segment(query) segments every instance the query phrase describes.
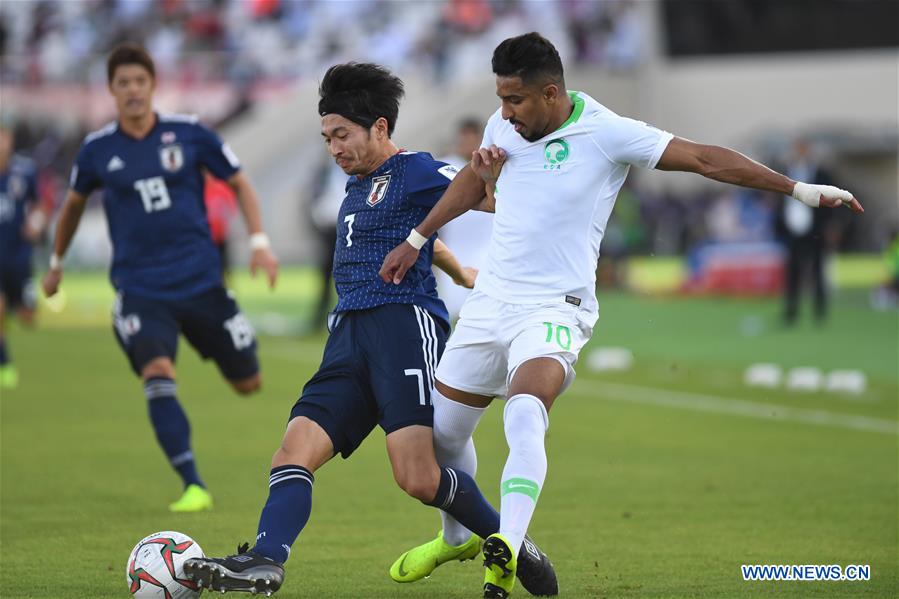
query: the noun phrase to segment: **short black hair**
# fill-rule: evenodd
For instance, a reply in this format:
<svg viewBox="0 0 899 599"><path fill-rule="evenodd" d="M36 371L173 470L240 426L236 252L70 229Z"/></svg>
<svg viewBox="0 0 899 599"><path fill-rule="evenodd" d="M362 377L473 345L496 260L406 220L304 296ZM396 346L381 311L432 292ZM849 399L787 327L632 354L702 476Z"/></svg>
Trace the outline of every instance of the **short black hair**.
<svg viewBox="0 0 899 599"><path fill-rule="evenodd" d="M130 43L126 43L118 46L112 51L107 60L107 69L108 83L111 84L117 68L124 65L131 64L136 64L145 68L155 80L156 74L154 61L147 51L141 45Z"/></svg>
<svg viewBox="0 0 899 599"><path fill-rule="evenodd" d="M558 52L551 42L536 32L532 32L503 40L495 49L492 59L492 67L494 74L499 76L520 77L525 84L548 81L562 85L564 84L564 73L561 59Z"/></svg>
<svg viewBox="0 0 899 599"><path fill-rule="evenodd" d="M320 83L318 111L321 117L330 114L338 114L369 130L377 120L382 117L388 122L388 136L392 136L397 121L400 101L405 92L403 82L384 67L370 63L351 62L330 67Z"/></svg>

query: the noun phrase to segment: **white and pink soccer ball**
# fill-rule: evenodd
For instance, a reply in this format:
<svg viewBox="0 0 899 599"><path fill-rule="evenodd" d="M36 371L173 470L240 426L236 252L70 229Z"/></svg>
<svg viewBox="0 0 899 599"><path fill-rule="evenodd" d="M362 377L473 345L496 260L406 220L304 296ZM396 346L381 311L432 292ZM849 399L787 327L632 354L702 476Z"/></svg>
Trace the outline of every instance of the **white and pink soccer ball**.
<svg viewBox="0 0 899 599"><path fill-rule="evenodd" d="M140 599L193 599L199 596L203 589L184 576L183 565L186 559L205 556L199 544L188 536L175 531L163 531L147 536L136 544L129 557L126 566L126 582L133 597Z"/></svg>

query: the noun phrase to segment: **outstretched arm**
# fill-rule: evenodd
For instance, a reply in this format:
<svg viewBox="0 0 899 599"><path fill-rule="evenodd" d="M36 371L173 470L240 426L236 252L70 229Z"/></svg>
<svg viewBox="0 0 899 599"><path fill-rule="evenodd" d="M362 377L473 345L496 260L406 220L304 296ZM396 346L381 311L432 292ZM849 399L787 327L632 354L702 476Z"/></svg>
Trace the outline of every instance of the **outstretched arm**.
<svg viewBox="0 0 899 599"><path fill-rule="evenodd" d="M62 259L65 254L78 227L87 202L88 197L70 188L68 192L57 224L53 252L50 259L49 269L42 282L42 286L47 297L53 296L57 291L62 278Z"/></svg>
<svg viewBox="0 0 899 599"><path fill-rule="evenodd" d="M813 207L821 206L835 208L844 204L857 214L865 212L860 203L848 192L835 187L797 182L733 150L723 147L699 144L676 136L668 145L656 166L659 170L693 172L714 180L726 183L789 195Z"/></svg>
<svg viewBox="0 0 899 599"><path fill-rule="evenodd" d="M437 239L434 244L433 264L446 273L458 285L469 289L473 288L478 273L477 269L462 266L449 248L441 241Z"/></svg>
<svg viewBox="0 0 899 599"><path fill-rule="evenodd" d="M261 213L258 198L254 189L245 175L239 171L227 180L229 186L234 190L250 236L250 245L252 253L250 263L251 275L255 277L257 270L261 268L266 272L270 288L274 288L278 273L278 261L271 249L269 239L263 231Z"/></svg>

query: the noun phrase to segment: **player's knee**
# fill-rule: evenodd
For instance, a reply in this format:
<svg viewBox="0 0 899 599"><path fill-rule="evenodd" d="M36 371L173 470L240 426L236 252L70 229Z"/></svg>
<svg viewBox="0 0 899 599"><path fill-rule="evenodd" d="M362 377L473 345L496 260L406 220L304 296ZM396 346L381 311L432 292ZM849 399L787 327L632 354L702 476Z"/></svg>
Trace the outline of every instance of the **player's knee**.
<svg viewBox="0 0 899 599"><path fill-rule="evenodd" d="M294 464L295 460L290 452L285 448L283 443L273 454L271 462L271 467L274 468L285 465Z"/></svg>
<svg viewBox="0 0 899 599"><path fill-rule="evenodd" d="M175 379L175 370L172 361L166 357L160 357L152 360L141 369L141 378L145 381L152 378L164 378Z"/></svg>
<svg viewBox="0 0 899 599"><path fill-rule="evenodd" d="M318 465L315 460L312 459L311 452L307 451L308 447L292 445L282 442L281 446L273 453L271 464L272 468L288 465L299 465L313 472L317 469Z"/></svg>
<svg viewBox="0 0 899 599"><path fill-rule="evenodd" d="M261 378L258 374L246 379L228 381L236 392L242 395L248 395L256 392L261 389Z"/></svg>
<svg viewBox="0 0 899 599"><path fill-rule="evenodd" d="M432 502L437 492L439 485L439 470L435 467L432 472L426 470L395 472L395 479L399 487L410 496L424 503Z"/></svg>
<svg viewBox="0 0 899 599"><path fill-rule="evenodd" d="M410 496L424 503L432 502L437 491L437 486L431 484L427 481L405 479L402 481L397 481L401 488Z"/></svg>
<svg viewBox="0 0 899 599"><path fill-rule="evenodd" d="M334 455L333 443L321 426L308 418L298 417L291 420L280 445L273 455L271 464L273 468L286 465L296 465L304 467L311 472L315 472Z"/></svg>

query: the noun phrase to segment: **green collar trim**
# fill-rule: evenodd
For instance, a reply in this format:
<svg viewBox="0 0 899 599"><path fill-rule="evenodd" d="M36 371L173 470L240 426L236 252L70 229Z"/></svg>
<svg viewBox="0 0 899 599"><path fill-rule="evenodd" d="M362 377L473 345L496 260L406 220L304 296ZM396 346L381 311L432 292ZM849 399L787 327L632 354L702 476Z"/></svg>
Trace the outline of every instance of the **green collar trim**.
<svg viewBox="0 0 899 599"><path fill-rule="evenodd" d="M574 106L571 114L567 120L559 127L559 130L563 129L569 125L577 122L584 110L585 104L584 100L579 96L579 92L575 91L568 91L568 94Z"/></svg>

